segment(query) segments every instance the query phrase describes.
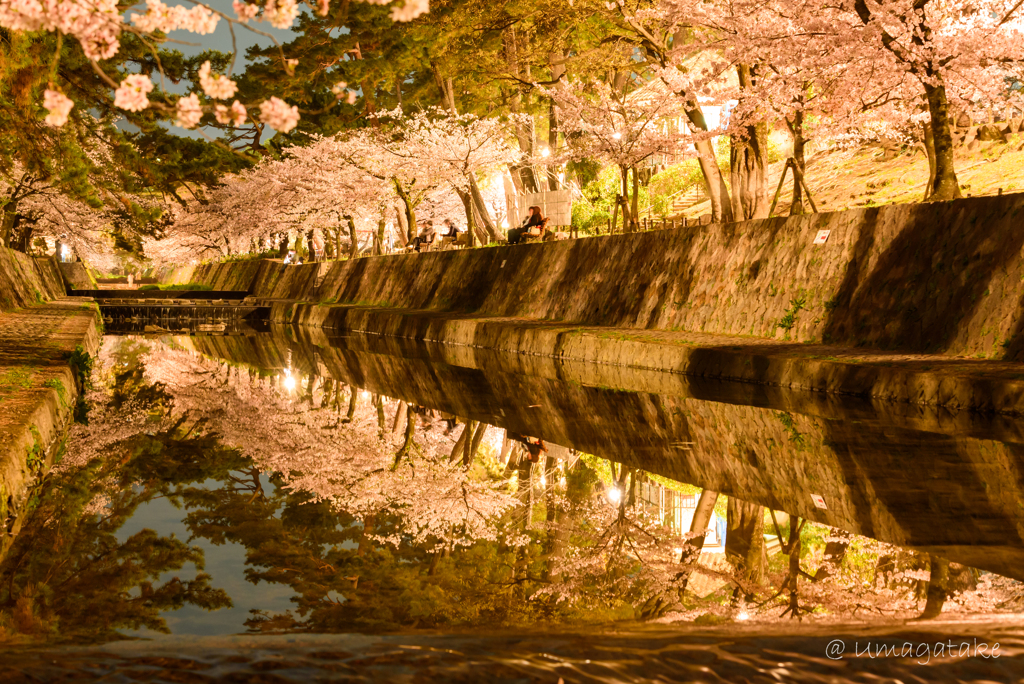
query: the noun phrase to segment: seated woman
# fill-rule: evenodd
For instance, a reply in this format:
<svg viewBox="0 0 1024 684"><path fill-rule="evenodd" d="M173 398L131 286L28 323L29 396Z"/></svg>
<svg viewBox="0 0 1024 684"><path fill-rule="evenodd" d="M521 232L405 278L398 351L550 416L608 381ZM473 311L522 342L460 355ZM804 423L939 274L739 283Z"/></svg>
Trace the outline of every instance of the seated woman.
<svg viewBox="0 0 1024 684"><path fill-rule="evenodd" d="M508 233L508 244L518 244L524 235L528 234L531 228L539 228L545 220L542 214L539 206L531 206L529 209L529 214L519 228L510 229Z"/></svg>
<svg viewBox="0 0 1024 684"><path fill-rule="evenodd" d="M427 251L429 251L429 246L434 242L435 236L435 230L433 226L432 221L428 220L417 237L415 237L409 246L417 252Z"/></svg>

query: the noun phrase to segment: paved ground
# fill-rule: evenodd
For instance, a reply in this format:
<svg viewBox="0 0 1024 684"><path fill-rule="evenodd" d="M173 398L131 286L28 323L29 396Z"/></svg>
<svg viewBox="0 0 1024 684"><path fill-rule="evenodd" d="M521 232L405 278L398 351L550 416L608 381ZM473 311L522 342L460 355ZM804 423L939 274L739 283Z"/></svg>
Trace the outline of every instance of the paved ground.
<svg viewBox="0 0 1024 684"><path fill-rule="evenodd" d="M275 684L318 682L480 682L497 683L686 682L1024 682L1024 630L994 626L921 627L899 626L885 630L805 628L781 624L789 636L733 627L683 632L670 628L597 635L529 634L489 636L457 635L400 635L396 636L316 635L169 638L152 642L122 642L99 647L70 647L35 650L10 649L0 654L0 683L65 682L173 682ZM920 656L877 656L879 647L895 648L891 653L905 654L915 650ZM998 658L978 656L977 643L990 646L982 652L991 655L993 644L999 643ZM951 643L958 653L955 658L935 656L939 642L947 654Z"/></svg>

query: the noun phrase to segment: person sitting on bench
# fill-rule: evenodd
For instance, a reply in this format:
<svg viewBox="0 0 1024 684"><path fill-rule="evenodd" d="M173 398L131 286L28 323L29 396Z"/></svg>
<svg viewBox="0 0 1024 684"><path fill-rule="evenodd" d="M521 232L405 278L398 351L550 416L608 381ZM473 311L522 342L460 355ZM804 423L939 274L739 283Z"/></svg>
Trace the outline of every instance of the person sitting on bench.
<svg viewBox="0 0 1024 684"><path fill-rule="evenodd" d="M410 247L417 252L429 251L430 247L434 241L435 237L435 230L431 220L427 220L423 226L418 236L410 243Z"/></svg>
<svg viewBox="0 0 1024 684"><path fill-rule="evenodd" d="M532 228L539 230L545 220L542 214L539 206L531 206L529 209L529 214L519 228L510 229L508 233L508 245L519 244L522 238L526 235L530 234Z"/></svg>

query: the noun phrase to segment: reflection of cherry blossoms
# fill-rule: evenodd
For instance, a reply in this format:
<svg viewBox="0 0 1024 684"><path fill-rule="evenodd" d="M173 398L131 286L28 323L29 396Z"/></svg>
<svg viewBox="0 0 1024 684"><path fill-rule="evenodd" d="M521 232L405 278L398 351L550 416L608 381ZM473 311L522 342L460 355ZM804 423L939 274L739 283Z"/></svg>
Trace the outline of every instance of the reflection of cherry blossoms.
<svg viewBox="0 0 1024 684"><path fill-rule="evenodd" d="M216 433L224 444L237 447L263 470L279 472L287 488L311 493L316 500L326 500L343 510L366 519L384 511L401 515L407 523L404 539L416 543L433 540L445 544L469 544L480 539L497 539L499 516L516 501L489 482L475 479L462 467L447 463L452 441L436 429L417 432L414 446L395 462L401 444L392 443L391 430L379 428L378 408L365 399L357 404L350 423L342 411L329 407L323 384L314 376L260 376L185 351L154 343L144 355L145 383L161 387L171 398L172 408L158 418L160 424L145 424L155 419L151 408L134 411L129 403L117 410L100 406L92 417L90 428L76 430L68 462L80 465L108 451L107 447L143 430L164 429L186 417L185 425L201 420L201 431ZM110 368L115 348L125 340L108 339L99 358L100 369ZM396 545L402 540L396 537L381 540Z"/></svg>

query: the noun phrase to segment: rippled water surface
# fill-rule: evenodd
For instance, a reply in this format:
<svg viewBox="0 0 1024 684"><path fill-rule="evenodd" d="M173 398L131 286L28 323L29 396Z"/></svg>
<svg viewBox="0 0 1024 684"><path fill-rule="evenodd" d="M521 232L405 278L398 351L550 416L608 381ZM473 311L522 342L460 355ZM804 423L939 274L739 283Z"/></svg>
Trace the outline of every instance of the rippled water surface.
<svg viewBox="0 0 1024 684"><path fill-rule="evenodd" d="M1024 436L1015 420L714 382L612 366L582 365L467 348L413 346L380 339L307 337L294 329L264 333L175 335L140 331L106 338L94 369L88 424L75 426L56 464L34 487L31 511L7 522L9 543L0 559L0 642L9 645L0 677L105 676L111 672L205 681L272 670L300 682L327 672L373 681L401 674L470 679L470 671L515 681L627 681L745 677L821 681L836 674L866 681L875 670L934 680L936 669L901 658L826 658L830 633L920 641L940 633L1002 642L1004 658L953 661L955 678L1005 681L1020 660L1019 614L1024 610ZM921 634L905 622L938 605L942 614ZM397 633L391 637L316 637L312 634ZM35 643L60 651L19 650ZM156 640L118 645L127 636ZM539 634L551 632L551 656Z"/></svg>

